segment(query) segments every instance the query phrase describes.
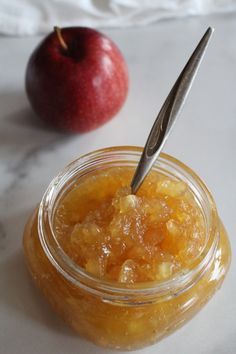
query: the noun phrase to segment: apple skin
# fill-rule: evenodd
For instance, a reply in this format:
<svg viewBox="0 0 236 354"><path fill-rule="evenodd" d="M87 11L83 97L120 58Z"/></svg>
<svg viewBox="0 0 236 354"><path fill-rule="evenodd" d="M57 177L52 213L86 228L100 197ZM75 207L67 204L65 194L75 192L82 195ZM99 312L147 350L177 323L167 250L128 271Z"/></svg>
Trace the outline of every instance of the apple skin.
<svg viewBox="0 0 236 354"><path fill-rule="evenodd" d="M128 70L124 59L121 53L115 44L105 35L91 28L79 27L69 27L61 29L61 34L68 48L67 50L62 47L56 32L50 33L38 46L32 54L27 65L25 85L27 94L32 107L36 114L44 121L49 124L54 128L71 132L84 132L93 130L112 118L121 108L127 96L128 90Z"/></svg>

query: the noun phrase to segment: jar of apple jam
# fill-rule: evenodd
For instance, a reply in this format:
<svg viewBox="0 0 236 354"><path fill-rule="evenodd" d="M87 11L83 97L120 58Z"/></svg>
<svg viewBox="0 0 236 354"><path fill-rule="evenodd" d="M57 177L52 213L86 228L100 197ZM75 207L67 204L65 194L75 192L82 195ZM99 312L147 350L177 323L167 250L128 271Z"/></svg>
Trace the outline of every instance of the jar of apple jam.
<svg viewBox="0 0 236 354"><path fill-rule="evenodd" d="M129 186L136 166L140 158L142 149L137 147L114 147L93 152L81 157L66 167L50 184L39 205L26 226L24 234L24 248L28 267L33 279L58 314L81 335L102 346L120 349L135 349L152 344L174 331L195 315L211 297L222 283L229 267L230 259L230 247L228 237L218 216L214 200L205 185L193 171L174 158L165 154L161 155L136 195L132 195Z"/></svg>

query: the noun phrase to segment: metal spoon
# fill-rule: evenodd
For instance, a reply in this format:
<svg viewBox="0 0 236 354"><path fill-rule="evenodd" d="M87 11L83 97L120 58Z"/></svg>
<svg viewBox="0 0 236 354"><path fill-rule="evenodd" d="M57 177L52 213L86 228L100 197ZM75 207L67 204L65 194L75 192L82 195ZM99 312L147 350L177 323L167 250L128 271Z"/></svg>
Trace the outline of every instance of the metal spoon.
<svg viewBox="0 0 236 354"><path fill-rule="evenodd" d="M164 103L157 117L151 130L135 173L131 183L131 189L133 194L135 194L141 185L160 153L169 135L171 129L184 103L189 92L205 52L214 29L209 27L200 41L171 90Z"/></svg>

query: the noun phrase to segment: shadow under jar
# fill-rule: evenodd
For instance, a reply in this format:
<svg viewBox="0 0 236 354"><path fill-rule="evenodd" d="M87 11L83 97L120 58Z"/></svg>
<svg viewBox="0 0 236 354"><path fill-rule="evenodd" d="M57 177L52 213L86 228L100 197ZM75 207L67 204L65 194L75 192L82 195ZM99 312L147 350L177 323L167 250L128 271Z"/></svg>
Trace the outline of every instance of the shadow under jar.
<svg viewBox="0 0 236 354"><path fill-rule="evenodd" d="M214 200L205 185L193 171L173 157L162 154L152 169L176 181L182 181L186 183L201 211L204 220L205 240L204 247L189 269L181 269L168 279L133 283L129 284L111 281L94 276L78 265L65 251L58 240L55 222L55 215L64 197L86 177L95 174L99 170L116 167L126 167L135 168L140 158L142 149L137 147L115 147L99 150L85 155L68 165L51 183L45 193L39 206L27 223L24 234L24 248L28 267L33 279L58 314L81 335L99 345L120 349L137 349L154 343L174 331L195 315L212 296L222 283L229 267L231 254L228 238L224 228L218 216Z"/></svg>

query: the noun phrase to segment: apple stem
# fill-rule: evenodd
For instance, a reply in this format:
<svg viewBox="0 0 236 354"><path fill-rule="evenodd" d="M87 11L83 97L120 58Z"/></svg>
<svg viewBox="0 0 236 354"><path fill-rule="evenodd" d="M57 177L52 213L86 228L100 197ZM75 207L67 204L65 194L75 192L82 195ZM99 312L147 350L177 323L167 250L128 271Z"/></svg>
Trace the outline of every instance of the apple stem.
<svg viewBox="0 0 236 354"><path fill-rule="evenodd" d="M61 29L59 27L55 26L54 29L58 37L58 39L61 45L64 50L68 50L68 47L62 36L61 31Z"/></svg>

